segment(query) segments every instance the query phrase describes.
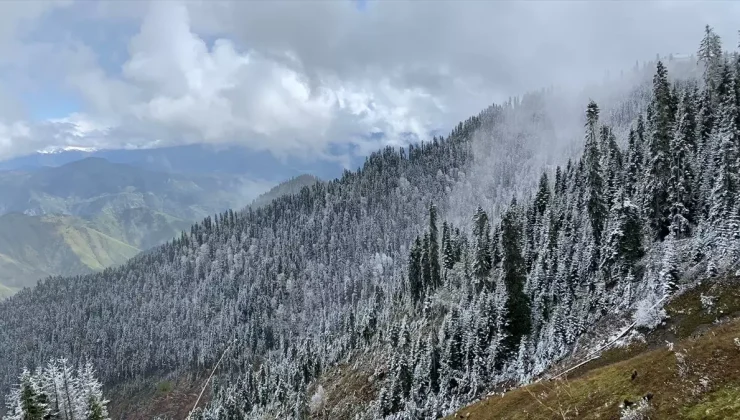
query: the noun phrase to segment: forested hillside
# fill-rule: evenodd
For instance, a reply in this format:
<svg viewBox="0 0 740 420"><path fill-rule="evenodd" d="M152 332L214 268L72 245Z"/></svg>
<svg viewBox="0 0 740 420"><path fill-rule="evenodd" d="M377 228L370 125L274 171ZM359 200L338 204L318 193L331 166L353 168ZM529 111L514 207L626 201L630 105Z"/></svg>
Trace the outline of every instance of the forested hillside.
<svg viewBox="0 0 740 420"><path fill-rule="evenodd" d="M107 267L121 264L140 252L170 240L189 228L191 224L214 212L248 203L250 198L246 193L248 182L238 176L222 174L216 175L172 174L113 163L101 158L86 158L57 167L44 167L25 170L0 171L0 287L0 298L22 288L35 285L39 279L53 275L74 275L90 273Z"/></svg>
<svg viewBox="0 0 740 420"><path fill-rule="evenodd" d="M326 183L318 183L255 210L222 213L206 219L175 240L118 268L85 276L48 279L0 304L0 388L6 389L24 366L34 367L53 357L68 357L76 364L90 359L106 386L147 380L158 375L198 373L212 368L223 354L210 404L194 418L305 418L311 415L333 418L436 418L482 395L499 383L517 384L528 381L571 352L581 336L605 316L651 327L665 314L657 303L692 279L709 277L732 268L740 249L736 225L740 212L738 160L740 156L740 61L737 54L722 53L720 40L708 27L697 58L702 72L678 71L674 77L660 60L636 71L651 70L653 83L633 85L604 106L592 101L581 103L580 134L572 139L582 150L568 162L549 165L569 150L571 129L564 130L548 109L554 91L544 91L489 108L457 126L449 136L404 149L387 148L371 155L361 169ZM363 392L351 388L328 399L324 384L335 370L359 372ZM544 158L535 151L549 141L558 152Z"/></svg>

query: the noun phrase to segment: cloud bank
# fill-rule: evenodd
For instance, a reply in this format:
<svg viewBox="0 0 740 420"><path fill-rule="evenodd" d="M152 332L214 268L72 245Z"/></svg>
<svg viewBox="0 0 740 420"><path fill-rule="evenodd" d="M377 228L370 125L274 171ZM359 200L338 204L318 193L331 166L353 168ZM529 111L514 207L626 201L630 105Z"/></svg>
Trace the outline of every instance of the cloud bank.
<svg viewBox="0 0 740 420"><path fill-rule="evenodd" d="M733 2L545 2L347 1L181 2L164 0L124 2L50 1L0 2L0 159L66 146L108 148L153 147L193 143L240 144L279 156L326 158L341 149L360 155L385 144L397 145L427 137L434 131L446 132L451 126L493 102L533 89L553 85L576 87L660 54L694 52L706 23L714 26L731 48L737 43L735 21L740 5ZM40 109L51 109L52 115L40 115Z"/></svg>

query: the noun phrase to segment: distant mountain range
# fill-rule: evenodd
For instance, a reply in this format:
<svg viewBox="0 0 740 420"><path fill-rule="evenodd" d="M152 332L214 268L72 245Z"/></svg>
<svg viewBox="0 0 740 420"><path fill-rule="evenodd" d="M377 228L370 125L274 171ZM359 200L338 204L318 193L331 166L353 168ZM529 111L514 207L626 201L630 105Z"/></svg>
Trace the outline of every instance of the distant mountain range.
<svg viewBox="0 0 740 420"><path fill-rule="evenodd" d="M54 275L69 275L86 273L121 264L137 254L169 240L205 217L227 209L241 209L250 204L256 208L263 206L281 195L296 193L304 186L316 183L320 179L312 175L300 175L278 185L254 199L255 195L265 190L270 182L257 182L244 175L229 173L169 173L126 164L114 163L99 157L88 157L54 167L29 165L28 169L0 170L0 300L21 288L34 285L39 279ZM54 156L72 156L64 152Z"/></svg>
<svg viewBox="0 0 740 420"><path fill-rule="evenodd" d="M240 175L226 174L173 174L112 162L96 157L89 157L54 167L32 167L0 172L0 299L47 276L77 274L95 271L123 262L140 252L171 239L203 217L230 208L242 208L269 184L253 182Z"/></svg>
<svg viewBox="0 0 740 420"><path fill-rule="evenodd" d="M33 170L0 172L0 213L21 212L29 215L62 214L81 216L92 216L111 211L116 212L126 209L143 207L169 214L179 218L194 220L217 211L236 206L246 205L252 198L240 193L250 187L242 177L228 174L214 175L192 175L165 173L111 162L101 158L87 158L57 167L45 167Z"/></svg>
<svg viewBox="0 0 740 420"><path fill-rule="evenodd" d="M91 157L103 158L113 163L120 163L151 170L171 173L204 174L234 174L259 179L283 180L309 173L324 179L329 179L339 176L344 168L338 159L331 160L323 159L302 159L294 158L278 159L268 152L253 150L238 146L225 146L219 148L207 145L187 145L153 149L111 150L100 150L80 148L69 148L41 152L0 162L0 170L32 170L47 166L56 167ZM351 167L359 166L363 161L359 158L354 161L345 162Z"/></svg>

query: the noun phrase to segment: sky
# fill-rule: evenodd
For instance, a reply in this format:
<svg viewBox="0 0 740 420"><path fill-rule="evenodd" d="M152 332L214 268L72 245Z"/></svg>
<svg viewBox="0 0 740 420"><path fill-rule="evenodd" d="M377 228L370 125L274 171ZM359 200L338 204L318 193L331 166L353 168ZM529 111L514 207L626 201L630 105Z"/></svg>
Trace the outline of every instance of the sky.
<svg viewBox="0 0 740 420"><path fill-rule="evenodd" d="M448 129L493 103L540 87L559 86L575 88L656 56L696 51L706 23L722 36L726 49L737 49L740 2L642 1L425 1L421 0L187 1L103 1L41 0L12 2L0 1L0 160L44 150L70 146L109 149L169 146L183 144L238 144L279 157L329 158L339 153L363 155L384 145L402 145Z"/></svg>

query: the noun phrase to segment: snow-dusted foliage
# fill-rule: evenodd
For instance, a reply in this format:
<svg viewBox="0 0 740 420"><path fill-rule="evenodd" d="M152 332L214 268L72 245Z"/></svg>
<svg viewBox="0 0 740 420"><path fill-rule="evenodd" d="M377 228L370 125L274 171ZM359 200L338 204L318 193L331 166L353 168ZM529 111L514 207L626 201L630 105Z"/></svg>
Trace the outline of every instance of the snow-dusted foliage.
<svg viewBox="0 0 740 420"><path fill-rule="evenodd" d="M634 315L635 327L642 327L652 329L659 325L664 320L666 316L665 310L662 307L660 299L655 299L653 295L652 298L643 299L637 302Z"/></svg>
<svg viewBox="0 0 740 420"><path fill-rule="evenodd" d="M7 413L3 418L9 420L46 419L72 420L76 419L95 420L108 420L107 405L108 401L103 398L102 391L102 386L96 378L95 371L90 363L84 364L80 370L74 370L66 359L51 360L46 366L38 368L32 373L25 368L6 399Z"/></svg>
<svg viewBox="0 0 740 420"><path fill-rule="evenodd" d="M655 327L665 315L661 306L688 276L717 275L735 267L740 246L737 229L740 210L740 182L737 178L739 99L740 64L733 55L706 58L705 78L696 78L688 67L670 80L671 63L656 62L635 71L651 73L652 83L631 86L618 103L602 108L595 101L581 102L583 118L576 121L582 153L556 167L555 156L537 157L532 154L553 135L569 137L575 129L559 130L544 110L557 98L547 91L491 107L457 126L448 137L400 150L387 148L370 156L362 169L325 184L319 183L256 210L229 212L207 219L167 245L140 256L121 267L83 277L50 279L0 304L0 386L7 387L24 365L36 365L50 357L89 357L100 369L101 378L109 384L148 378L157 373L183 374L212 368L229 342L237 343L225 353L208 407L193 414L193 419L266 418L306 418L319 410L330 418L437 418L488 392L497 382L528 382L570 353L578 338L606 315L633 317L638 326ZM345 413L331 412L345 390L317 386L330 370L347 369L360 359L372 381L361 399L349 388Z"/></svg>
<svg viewBox="0 0 740 420"><path fill-rule="evenodd" d="M623 407L620 414L620 420L648 420L651 409L649 402L645 399L640 399L639 401L628 407Z"/></svg>

